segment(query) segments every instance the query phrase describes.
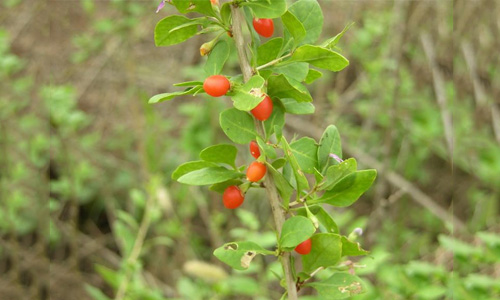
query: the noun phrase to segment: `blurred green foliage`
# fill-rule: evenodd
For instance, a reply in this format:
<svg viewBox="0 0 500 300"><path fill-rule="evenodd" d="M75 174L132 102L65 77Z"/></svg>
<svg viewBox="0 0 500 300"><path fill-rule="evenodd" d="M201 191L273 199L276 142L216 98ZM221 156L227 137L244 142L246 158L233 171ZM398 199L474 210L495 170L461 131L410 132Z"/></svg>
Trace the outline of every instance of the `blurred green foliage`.
<svg viewBox="0 0 500 300"><path fill-rule="evenodd" d="M92 282L84 280L88 294L95 300L111 299L125 273L132 274L129 299L275 299L279 296L266 287L279 285L280 266L260 258L246 271L234 271L210 281L210 275L221 274L212 257L211 237L229 240L244 237L268 246L276 243L263 194L247 202L252 204L233 214L219 212L220 199L207 189L182 186L171 181L170 174L179 163L197 158L199 150L222 140L214 112L225 108L225 103L211 101L185 102L176 107L176 116L160 107L146 105L150 93L139 87L127 87L121 95L123 104L136 112L106 122L79 96L78 83L40 83L27 67L29 62L9 47L11 41L6 29L0 29L0 163L0 234L4 237L42 236L54 252L85 236L93 238L112 253L121 255L117 263L98 258L91 265L102 280ZM498 231L500 152L489 127L476 119L473 96L461 97L460 87L447 78L446 90L454 120L455 146L452 156L447 152L441 119L431 83L422 79L423 75L415 71L428 65L417 37L404 45L404 60L397 66L391 54L392 36L387 33L392 21L392 6L388 5L364 12L359 22L351 27L339 45L351 58L351 64L359 76L355 84L360 96L348 104L342 103L342 92L329 86L327 102L316 98L329 112L347 106L340 117L329 113L350 143L383 160L382 142L388 129L398 150L389 160L390 167L424 189L433 192L436 180L451 173L438 170L454 163L456 184L467 187L464 193L455 196L456 213L466 222L470 235L452 236L436 217L403 196L385 215L380 226L369 229L371 207L360 207L361 215L335 211L335 221L347 234L357 227L376 232L369 257L356 262L356 273L364 278L369 291L357 299L496 299L500 297L498 270L500 263L500 238ZM153 14L157 3L121 1L112 1L104 14L100 11L104 6L93 0L81 0L81 7L90 24L83 32L73 32L71 62L80 67L103 52L110 36L132 39L131 29ZM151 205L150 221L139 259L132 263L128 261L150 196L155 199ZM177 76L189 80L203 72L201 63L178 72ZM193 260L209 262L193 272L183 268L184 263ZM455 57L455 73L466 72L467 68L462 58ZM22 0L9 0L2 3L3 7L14 8L21 5ZM489 77L498 77L498 67L484 66ZM108 239L91 236L96 225ZM396 100L397 119L393 122L387 112L393 109ZM315 83L318 89L333 78L326 76ZM0 260L7 254L5 244L0 244ZM317 275L325 279L332 274L324 271ZM76 234L66 232L75 225ZM317 299L313 294L300 299ZM160 278L160 283L151 280L151 276ZM227 65L235 65L234 56ZM53 264L65 264L63 258Z"/></svg>

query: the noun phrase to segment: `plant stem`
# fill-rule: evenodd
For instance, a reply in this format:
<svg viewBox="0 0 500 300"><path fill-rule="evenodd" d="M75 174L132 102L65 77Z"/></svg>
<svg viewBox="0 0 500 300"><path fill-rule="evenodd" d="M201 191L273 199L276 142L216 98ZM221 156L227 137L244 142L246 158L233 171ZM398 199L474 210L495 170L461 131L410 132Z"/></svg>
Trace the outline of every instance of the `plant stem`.
<svg viewBox="0 0 500 300"><path fill-rule="evenodd" d="M140 255L146 236L148 230L151 222L151 212L155 203L155 199L156 195L154 195L155 189L151 189L150 194L146 203L144 212L134 244L130 254L126 262L127 266L126 266L124 279L121 282L115 297L115 300L121 300L125 297L131 277L130 266L136 263Z"/></svg>
<svg viewBox="0 0 500 300"><path fill-rule="evenodd" d="M256 70L260 70L265 68L271 66L280 62L284 59L289 57L293 54L291 53L290 53L283 56L269 62L263 65L257 67Z"/></svg>
<svg viewBox="0 0 500 300"><path fill-rule="evenodd" d="M246 48L242 32L242 16L240 10L232 4L231 11L233 23L233 36L238 53L240 66L243 76L245 82L251 78L253 72L248 60L245 50ZM273 179L268 172L264 179L266 191L271 208L278 236L281 234L281 229L285 220L285 212L282 208L280 198ZM287 285L288 300L297 300L297 291L295 281L293 277L290 256L290 252L284 252L281 258L281 263L283 267L285 277ZM262 122L254 119L258 135L265 137L265 131Z"/></svg>

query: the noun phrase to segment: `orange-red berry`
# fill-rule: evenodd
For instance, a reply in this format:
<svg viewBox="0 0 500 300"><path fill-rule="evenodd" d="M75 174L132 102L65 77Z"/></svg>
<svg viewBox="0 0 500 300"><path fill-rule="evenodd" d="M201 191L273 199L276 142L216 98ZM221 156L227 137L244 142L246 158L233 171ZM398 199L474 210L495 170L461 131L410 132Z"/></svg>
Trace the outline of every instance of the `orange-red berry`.
<svg viewBox="0 0 500 300"><path fill-rule="evenodd" d="M272 19L262 19L254 18L253 21L253 26L256 32L260 35L267 38L272 36L274 32L274 24Z"/></svg>
<svg viewBox="0 0 500 300"><path fill-rule="evenodd" d="M256 158L260 157L260 150L258 145L256 141L251 141L249 146L251 155L255 158L258 159Z"/></svg>
<svg viewBox="0 0 500 300"><path fill-rule="evenodd" d="M244 200L244 196L238 186L231 186L227 187L223 194L223 202L225 207L229 209L234 209L238 207L242 204Z"/></svg>
<svg viewBox="0 0 500 300"><path fill-rule="evenodd" d="M265 175L267 170L267 167L263 164L257 161L253 161L249 166L246 173L247 179L251 182L257 182L261 180Z"/></svg>
<svg viewBox="0 0 500 300"><path fill-rule="evenodd" d="M312 246L312 243L310 238L296 246L295 251L300 254L303 255L309 254L311 250Z"/></svg>
<svg viewBox="0 0 500 300"><path fill-rule="evenodd" d="M222 96L226 94L230 88L230 83L228 79L224 76L220 75L212 75L205 79L203 86L204 91L209 95L214 97L218 97Z"/></svg>
<svg viewBox="0 0 500 300"><path fill-rule="evenodd" d="M252 108L251 112L255 118L261 121L265 121L266 120L271 116L273 109L273 103L271 99L267 94L264 99L253 109Z"/></svg>

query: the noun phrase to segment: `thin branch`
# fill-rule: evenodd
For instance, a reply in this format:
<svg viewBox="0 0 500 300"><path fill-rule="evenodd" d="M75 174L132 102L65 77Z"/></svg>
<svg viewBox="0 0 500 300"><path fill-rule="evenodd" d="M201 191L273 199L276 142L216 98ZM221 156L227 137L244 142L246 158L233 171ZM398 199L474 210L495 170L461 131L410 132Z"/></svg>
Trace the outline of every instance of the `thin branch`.
<svg viewBox="0 0 500 300"><path fill-rule="evenodd" d="M271 61L267 63L256 68L256 70L260 70L268 67L278 63L282 61L282 60L291 56L292 54L292 52L281 57Z"/></svg>
<svg viewBox="0 0 500 300"><path fill-rule="evenodd" d="M151 192L146 203L144 214L131 252L127 260L127 264L132 265L136 263L139 258L146 236L148 230L150 226L151 220L151 212L155 203L155 198L154 191ZM131 279L130 269L126 269L126 272L124 278L121 282L118 290L116 294L115 300L121 300L125 297L128 287L129 283Z"/></svg>
<svg viewBox="0 0 500 300"><path fill-rule="evenodd" d="M448 152L453 162L453 149L454 145L453 130L452 117L447 105L445 85L445 81L442 74L437 65L436 58L435 50L432 41L428 34L422 33L420 37L425 53L427 57L432 74L437 103L439 107L441 114L448 151Z"/></svg>
<svg viewBox="0 0 500 300"><path fill-rule="evenodd" d="M477 73L477 66L475 57L474 52L470 43L465 41L461 43L462 52L469 70L470 75L472 82L474 91L474 95L477 107L485 107L488 103L488 98L484 87ZM493 132L498 143L500 143L500 112L498 108L495 103L491 103L491 112Z"/></svg>
<svg viewBox="0 0 500 300"><path fill-rule="evenodd" d="M246 81L250 79L252 75L252 70L245 52L245 43L242 32L242 16L240 11L236 6L231 6L231 10L233 21L233 36L240 60L240 65L243 75L244 80ZM264 177L264 181L268 198L272 211L278 235L281 235L281 229L285 220L285 212L282 208L280 199L273 178L268 174ZM281 258L281 262L284 270L284 274L287 284L288 300L297 300L297 291L295 281L293 277L290 256L290 252L284 252ZM264 137L265 133L263 123L255 119L256 128L259 135Z"/></svg>

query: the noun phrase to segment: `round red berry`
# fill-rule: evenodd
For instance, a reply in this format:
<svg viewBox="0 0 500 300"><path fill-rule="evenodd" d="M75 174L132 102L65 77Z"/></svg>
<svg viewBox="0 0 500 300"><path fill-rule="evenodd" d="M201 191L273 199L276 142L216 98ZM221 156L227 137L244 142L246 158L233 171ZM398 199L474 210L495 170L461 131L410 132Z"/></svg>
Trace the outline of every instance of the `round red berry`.
<svg viewBox="0 0 500 300"><path fill-rule="evenodd" d="M244 200L244 196L238 186L230 186L225 189L225 190L223 194L223 202L225 207L229 209L234 209L238 207L242 204Z"/></svg>
<svg viewBox="0 0 500 300"><path fill-rule="evenodd" d="M274 24L272 19L262 19L254 18L253 21L253 26L256 32L260 35L267 38L272 36L274 31Z"/></svg>
<svg viewBox="0 0 500 300"><path fill-rule="evenodd" d="M230 88L230 83L228 79L224 76L220 75L213 75L207 78L206 78L203 84L203 88L205 92L211 96L215 97L219 97L225 95L228 91Z"/></svg>
<svg viewBox="0 0 500 300"><path fill-rule="evenodd" d="M253 157L257 159L260 155L260 150L258 145L256 141L251 141L250 144L249 149L250 147L250 152Z"/></svg>
<svg viewBox="0 0 500 300"><path fill-rule="evenodd" d="M256 182L260 180L265 176L267 169L267 167L263 164L259 162L255 161L249 165L249 166L246 173L247 179L251 182Z"/></svg>
<svg viewBox="0 0 500 300"><path fill-rule="evenodd" d="M253 109L252 108L251 112L255 118L261 121L265 121L266 120L271 116L273 108L273 103L271 99L267 94L264 99Z"/></svg>
<svg viewBox="0 0 500 300"><path fill-rule="evenodd" d="M296 246L295 251L300 254L303 255L309 254L311 250L312 246L312 243L310 238Z"/></svg>

